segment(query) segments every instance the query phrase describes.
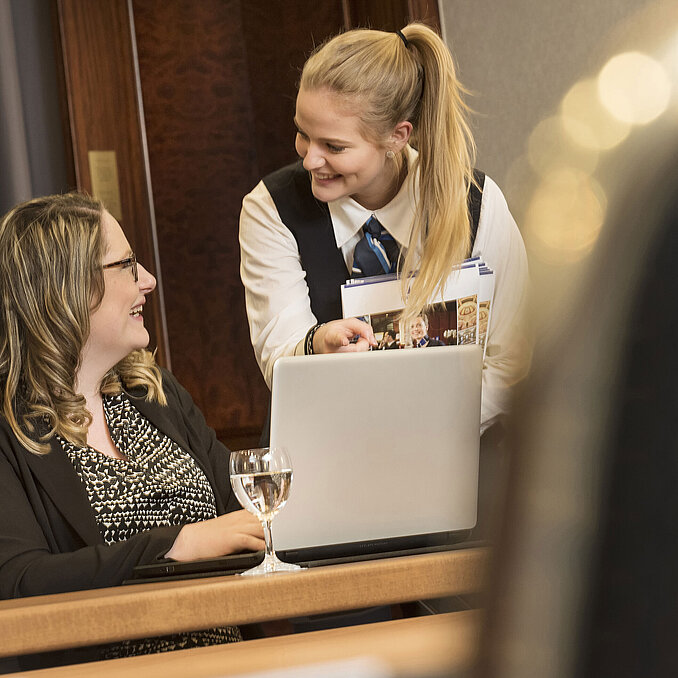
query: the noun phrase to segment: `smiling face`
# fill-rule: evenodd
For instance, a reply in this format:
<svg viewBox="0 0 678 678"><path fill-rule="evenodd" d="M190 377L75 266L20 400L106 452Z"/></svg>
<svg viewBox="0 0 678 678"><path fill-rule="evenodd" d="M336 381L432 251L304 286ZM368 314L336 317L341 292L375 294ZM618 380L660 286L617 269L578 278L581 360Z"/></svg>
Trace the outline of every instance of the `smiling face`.
<svg viewBox="0 0 678 678"><path fill-rule="evenodd" d="M298 129L295 145L297 152L302 159L304 168L311 173L313 194L319 201L328 202L349 196L368 209L379 209L393 198L399 187L399 180L395 163L386 157L386 150L400 151L408 139L409 130L404 140L391 138L383 147L363 137L361 122L357 115L353 115L338 97L326 89L308 91L301 88L297 97L295 123Z"/></svg>
<svg viewBox="0 0 678 678"><path fill-rule="evenodd" d="M412 338L414 342L418 342L426 336L427 331L427 327L425 322L423 318L419 315L412 323L410 329L410 333Z"/></svg>
<svg viewBox="0 0 678 678"><path fill-rule="evenodd" d="M90 314L90 332L82 354L82 365L95 365L104 373L134 350L145 348L149 341L149 335L144 325L142 312L146 294L150 293L156 287L156 279L138 263L138 281L135 282L132 265L111 268L103 270L105 290L100 303ZM133 253L119 223L105 210L102 216L101 228L104 245L103 265L125 259Z"/></svg>

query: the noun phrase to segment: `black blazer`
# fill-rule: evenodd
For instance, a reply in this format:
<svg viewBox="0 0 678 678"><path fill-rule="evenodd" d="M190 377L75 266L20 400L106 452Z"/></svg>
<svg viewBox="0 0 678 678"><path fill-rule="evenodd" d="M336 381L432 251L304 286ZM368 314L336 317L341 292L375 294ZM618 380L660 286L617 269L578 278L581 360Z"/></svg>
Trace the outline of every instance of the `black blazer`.
<svg viewBox="0 0 678 678"><path fill-rule="evenodd" d="M53 440L50 454L39 456L31 453L21 445L4 418L0 418L0 595L3 599L119 585L131 575L134 566L160 560L171 547L181 526L157 528L138 534L126 541L106 547L99 532L85 488L58 442ZM214 491L218 514L241 508L231 490L228 469L228 451L218 440L187 392L169 372L163 370L163 386L168 402L167 406L146 402L140 389L128 392L136 408L160 430L190 454L205 473Z"/></svg>

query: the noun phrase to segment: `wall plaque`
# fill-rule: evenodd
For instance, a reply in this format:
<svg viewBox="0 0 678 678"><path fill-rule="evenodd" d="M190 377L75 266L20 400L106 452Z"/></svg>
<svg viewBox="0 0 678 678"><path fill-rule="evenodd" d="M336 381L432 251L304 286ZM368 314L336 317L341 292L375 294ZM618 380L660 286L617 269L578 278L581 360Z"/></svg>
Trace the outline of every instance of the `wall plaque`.
<svg viewBox="0 0 678 678"><path fill-rule="evenodd" d="M122 214L116 155L115 151L97 151L89 150L88 156L93 196L99 199L114 218L121 222Z"/></svg>

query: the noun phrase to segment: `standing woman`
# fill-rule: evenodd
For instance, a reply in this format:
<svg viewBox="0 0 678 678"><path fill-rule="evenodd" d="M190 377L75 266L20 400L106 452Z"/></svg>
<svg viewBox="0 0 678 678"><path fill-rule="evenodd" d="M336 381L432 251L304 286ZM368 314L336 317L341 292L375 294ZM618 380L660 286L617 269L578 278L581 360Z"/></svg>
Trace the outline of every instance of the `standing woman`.
<svg viewBox="0 0 678 678"><path fill-rule="evenodd" d="M135 566L163 559L188 560L263 548L262 531L256 519L240 508L230 488L227 452L188 395L169 372L160 369L146 348L149 338L142 315L146 298L155 288L156 280L136 259L119 224L95 199L74 193L36 199L17 206L0 220L0 294L2 301L0 332L0 598L12 598L118 585L131 576ZM239 639L237 629L216 629L147 643L150 650L170 649Z"/></svg>
<svg viewBox="0 0 678 678"><path fill-rule="evenodd" d="M474 168L474 145L451 55L437 33L416 22L395 33L358 29L337 36L316 50L303 67L296 104L296 149L302 161L266 176L244 200L240 221L241 265L252 342L259 365L270 388L274 361L285 355L365 350L376 344L370 326L355 319L341 320L340 285L353 275L370 275L398 270L410 292L401 322L409 322L424 309L460 261L470 255L480 255L496 274L492 318L483 373L482 430L486 429L507 408L510 388L523 369L521 343L515 338L526 293L527 263L522 238L498 186ZM377 248L382 256L370 254Z"/></svg>

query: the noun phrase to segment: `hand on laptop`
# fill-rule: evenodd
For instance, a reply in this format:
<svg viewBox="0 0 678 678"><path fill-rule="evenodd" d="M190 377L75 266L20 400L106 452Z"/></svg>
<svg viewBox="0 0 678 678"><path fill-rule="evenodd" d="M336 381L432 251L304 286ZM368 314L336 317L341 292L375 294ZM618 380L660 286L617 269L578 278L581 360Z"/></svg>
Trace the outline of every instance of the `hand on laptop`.
<svg viewBox="0 0 678 678"><path fill-rule="evenodd" d="M371 347L376 347L377 343L370 325L356 318L348 318L329 322L318 328L313 338L314 353L325 353L346 352L367 351Z"/></svg>
<svg viewBox="0 0 678 678"><path fill-rule="evenodd" d="M213 519L186 525L182 528L166 557L178 561L184 561L228 555L244 551L258 551L264 549L263 529L259 520L252 514L245 510L238 510Z"/></svg>

